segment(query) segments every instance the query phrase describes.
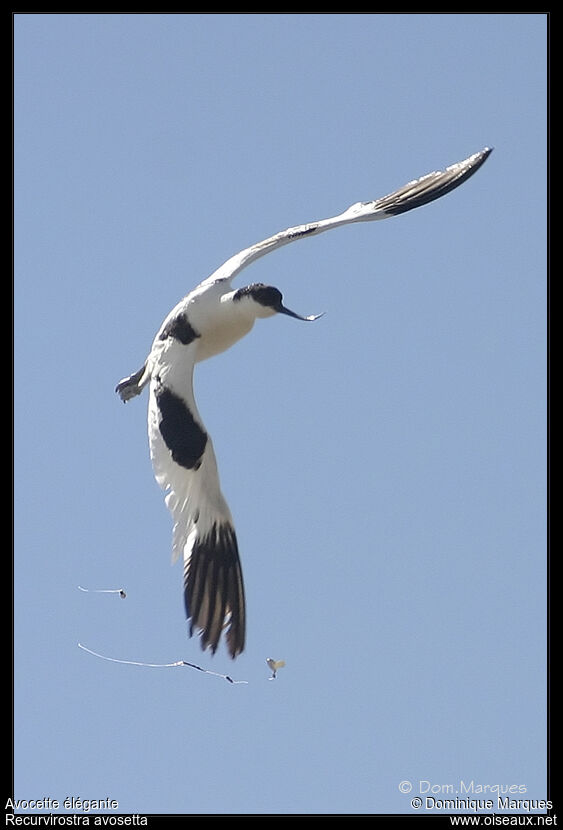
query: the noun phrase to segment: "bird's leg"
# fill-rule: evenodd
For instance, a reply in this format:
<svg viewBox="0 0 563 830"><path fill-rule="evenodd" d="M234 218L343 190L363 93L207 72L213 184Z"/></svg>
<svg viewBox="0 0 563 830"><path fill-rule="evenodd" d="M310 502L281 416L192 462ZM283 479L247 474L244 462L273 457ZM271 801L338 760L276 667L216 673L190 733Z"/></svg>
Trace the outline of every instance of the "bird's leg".
<svg viewBox="0 0 563 830"><path fill-rule="evenodd" d="M123 379L118 383L115 390L119 395L122 401L126 402L133 397L139 395L142 391L149 379L149 376L145 377L142 383L141 382L146 370L146 363L139 370L130 376Z"/></svg>

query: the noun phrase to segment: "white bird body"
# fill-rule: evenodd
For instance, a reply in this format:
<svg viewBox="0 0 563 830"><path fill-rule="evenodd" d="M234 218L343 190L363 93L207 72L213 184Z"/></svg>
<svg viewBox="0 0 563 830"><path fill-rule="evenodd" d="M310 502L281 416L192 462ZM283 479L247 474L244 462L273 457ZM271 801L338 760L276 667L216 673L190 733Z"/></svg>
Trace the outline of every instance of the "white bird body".
<svg viewBox="0 0 563 830"><path fill-rule="evenodd" d="M233 520L220 488L215 452L197 408L193 392L193 372L195 364L221 353L250 332L256 319L280 313L311 322L321 315L302 317L284 307L279 290L258 282L237 290L232 289L232 279L244 268L262 256L290 242L350 223L382 219L411 210L446 194L467 179L484 163L492 150L486 148L459 163L411 182L393 193L375 201L357 203L335 217L287 229L236 254L180 301L164 320L153 342L149 355L140 370L119 382L116 390L124 402L137 395L149 384L148 432L151 458L157 481L166 492L166 503L173 516L173 562L183 555L186 612L190 621L190 636L195 628L200 631L202 648L210 648L214 654L225 629L228 650L233 658L243 651L245 642L245 605L243 581Z"/></svg>
<svg viewBox="0 0 563 830"><path fill-rule="evenodd" d="M203 283L192 291L173 309L164 322L160 330L164 329L168 323L184 313L201 336L197 338L194 359L198 363L226 350L251 331L257 317L247 303L233 302L236 291L231 289L228 281L218 281L207 284ZM160 331L154 341L159 337Z"/></svg>

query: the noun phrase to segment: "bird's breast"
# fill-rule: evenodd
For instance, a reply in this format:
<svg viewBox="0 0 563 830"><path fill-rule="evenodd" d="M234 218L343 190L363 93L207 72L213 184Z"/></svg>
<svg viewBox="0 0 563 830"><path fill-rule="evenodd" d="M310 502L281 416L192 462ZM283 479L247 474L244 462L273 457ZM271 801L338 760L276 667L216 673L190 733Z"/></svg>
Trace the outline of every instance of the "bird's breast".
<svg viewBox="0 0 563 830"><path fill-rule="evenodd" d="M205 360L226 350L243 337L252 329L256 317L248 303L233 302L234 293L221 281L194 290L172 310L164 322L154 342L160 352L162 343L168 344L165 349L172 344L181 344L190 348L193 362L199 362Z"/></svg>
<svg viewBox="0 0 563 830"><path fill-rule="evenodd" d="M210 319L200 324L199 332L200 336L197 340L196 358L197 362L203 361L228 349L247 334L252 328L254 321L242 318L225 315L217 315L216 319Z"/></svg>

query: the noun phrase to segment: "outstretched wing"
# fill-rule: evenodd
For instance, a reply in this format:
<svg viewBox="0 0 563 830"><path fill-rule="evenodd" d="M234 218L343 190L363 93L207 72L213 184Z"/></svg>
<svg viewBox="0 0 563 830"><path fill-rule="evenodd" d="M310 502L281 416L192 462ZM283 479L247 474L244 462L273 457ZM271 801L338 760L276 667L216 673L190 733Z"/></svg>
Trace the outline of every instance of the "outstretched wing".
<svg viewBox="0 0 563 830"><path fill-rule="evenodd" d="M234 525L229 509L220 489L215 453L196 406L193 393L194 344L184 345L169 337L151 356L151 371L148 425L150 452L156 479L166 493L165 500L174 520L173 539L173 562L183 555L184 565L184 592L186 612L190 622L190 637L196 629L200 632L202 649L210 648L215 654L222 633L226 628L226 642L230 654L233 658L243 651L245 640L245 604L243 580Z"/></svg>
<svg viewBox="0 0 563 830"><path fill-rule="evenodd" d="M428 203L445 195L463 183L479 169L492 152L492 148L485 148L466 159L450 166L444 170L430 173L418 179L412 181L390 194L374 201L360 202L353 204L344 212L334 217L289 228L274 235L234 255L201 284L203 285L222 279L231 280L244 268L259 258L274 250L296 240L321 233L330 229L351 223L378 220L403 213Z"/></svg>

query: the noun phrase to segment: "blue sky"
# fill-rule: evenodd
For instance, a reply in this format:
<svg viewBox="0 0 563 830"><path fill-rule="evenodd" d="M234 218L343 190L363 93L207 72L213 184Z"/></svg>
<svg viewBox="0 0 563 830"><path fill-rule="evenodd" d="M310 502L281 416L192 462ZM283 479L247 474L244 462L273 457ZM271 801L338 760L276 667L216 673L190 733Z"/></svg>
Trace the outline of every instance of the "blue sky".
<svg viewBox="0 0 563 830"><path fill-rule="evenodd" d="M518 785L527 798L546 798L546 714L545 356L546 352L546 19L544 15L176 14L15 14L15 503L14 774L16 799L114 798L122 813L411 813L413 795L458 793L463 785ZM151 470L146 437L146 396L123 406L113 391L117 381L139 367L163 318L182 296L235 252L288 226L334 215L356 201L376 198L429 171L455 162L488 145L496 149L475 177L442 200L386 222L346 227L288 246L248 268L235 284L260 281L279 286L289 307L302 314L327 313L314 324L284 318L258 322L250 337L195 371L196 398L217 453L222 487L236 522L248 603L247 649L234 663L221 650L212 658L186 637L181 566L170 566L171 521ZM78 642L109 657L158 664L183 659L249 683L237 686L187 668L146 668L106 662L78 649ZM127 589L127 598L79 591L77 586ZM266 656L287 660L275 682L269 682Z"/></svg>

